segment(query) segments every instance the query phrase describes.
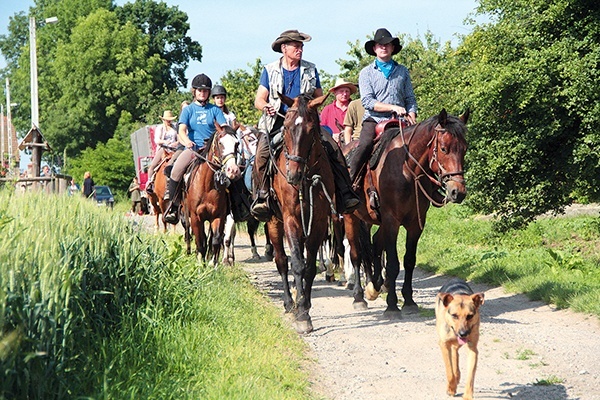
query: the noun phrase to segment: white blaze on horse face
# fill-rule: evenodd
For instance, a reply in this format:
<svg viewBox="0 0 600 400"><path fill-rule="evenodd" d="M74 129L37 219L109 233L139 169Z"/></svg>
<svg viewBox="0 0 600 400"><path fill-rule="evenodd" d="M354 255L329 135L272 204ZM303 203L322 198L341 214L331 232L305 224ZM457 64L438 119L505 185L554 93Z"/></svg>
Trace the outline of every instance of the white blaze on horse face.
<svg viewBox="0 0 600 400"><path fill-rule="evenodd" d="M298 116L295 121L295 125L298 126L302 124L303 122L303 118L300 116Z"/></svg>
<svg viewBox="0 0 600 400"><path fill-rule="evenodd" d="M224 158L230 155L234 155L226 161L225 168L224 167L227 178L234 180L237 179L242 175L236 163L235 151L237 142L237 138L232 135L227 134L220 138L220 143L222 147L222 157Z"/></svg>

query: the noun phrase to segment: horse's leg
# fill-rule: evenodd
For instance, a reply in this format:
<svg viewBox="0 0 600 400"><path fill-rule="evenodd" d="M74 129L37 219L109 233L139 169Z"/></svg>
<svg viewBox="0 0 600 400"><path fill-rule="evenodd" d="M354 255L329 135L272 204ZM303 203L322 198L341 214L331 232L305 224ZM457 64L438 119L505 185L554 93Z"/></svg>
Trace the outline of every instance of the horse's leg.
<svg viewBox="0 0 600 400"><path fill-rule="evenodd" d="M292 255L292 266L298 290L302 289L297 299L297 304L298 310L296 316L295 330L300 334L309 333L313 331L312 321L310 316L312 289L317 270L316 263L317 255L319 247L319 243L315 241L311 243L310 238L306 245L306 260L299 259L300 264L296 265L302 270L298 276L294 270L295 267Z"/></svg>
<svg viewBox="0 0 600 400"><path fill-rule="evenodd" d="M341 271L340 276L340 284L342 285L346 284L348 289L352 290L354 285L354 280L352 272L352 266L351 262L346 263L345 256L346 253L345 236L343 221L334 217L332 225L333 234L332 239L332 246L331 257L333 265L333 270L337 269ZM348 242L348 249L350 246ZM349 257L349 250L348 252L348 259Z"/></svg>
<svg viewBox="0 0 600 400"><path fill-rule="evenodd" d="M252 256L252 259L256 260L260 260L260 255L259 255L257 250L255 237L256 235L259 224L259 221L252 217L247 220L247 228L250 239Z"/></svg>
<svg viewBox="0 0 600 400"><path fill-rule="evenodd" d="M210 264L212 266L216 266L218 263L221 249L223 245L223 232L225 227L225 223L226 217L222 218L216 218L212 221L211 225L212 237L211 244L211 248L212 256Z"/></svg>
<svg viewBox="0 0 600 400"><path fill-rule="evenodd" d="M363 243L360 238L361 232L361 221L353 215L349 214L344 217L344 227L346 238L350 247L350 254L351 264L354 270L354 281L355 283L353 293L354 300L353 305L355 309L367 309L367 303L364 298L364 292L360 278L360 267L363 260L362 254L363 248ZM369 269L366 266L365 269Z"/></svg>
<svg viewBox="0 0 600 400"><path fill-rule="evenodd" d="M275 262L283 284L283 298L285 313L291 313L294 309L294 301L292 298L288 277L289 267L287 254L285 253L283 241L284 240L283 229L283 224L275 219L270 219L272 220L265 224L265 231L268 224L272 226L268 229L268 236L270 241L273 245Z"/></svg>
<svg viewBox="0 0 600 400"><path fill-rule="evenodd" d="M416 263L416 255L418 242L422 233L422 230L416 222L414 225L407 230L405 250L404 261L404 267L405 273L403 285L401 291L404 299L404 303L402 310L404 313L411 314L418 312L418 307L413 298L413 291L412 284L413 274Z"/></svg>
<svg viewBox="0 0 600 400"><path fill-rule="evenodd" d="M270 237L268 230L268 224L264 223L264 231L266 239L265 250L265 257L267 261L272 261L273 259L274 250L272 242L272 240Z"/></svg>
<svg viewBox="0 0 600 400"><path fill-rule="evenodd" d="M196 249L196 255L199 261L205 261L206 253L206 234L204 228L204 223L200 219L196 213L192 213L190 217L190 226L195 239Z"/></svg>
<svg viewBox="0 0 600 400"><path fill-rule="evenodd" d="M383 235L381 232L381 227L377 229L377 230L373 236L373 272L372 281L376 290L380 291L384 282L383 275L383 267L385 263L383 258L384 246L385 240L379 235ZM384 285L384 289L388 287Z"/></svg>
<svg viewBox="0 0 600 400"><path fill-rule="evenodd" d="M234 265L234 251L233 249L236 230L235 222L231 213L227 215L225 224L224 233L224 243L225 249L223 259L223 263L230 265Z"/></svg>
<svg viewBox="0 0 600 400"><path fill-rule="evenodd" d="M386 262L387 307L384 313L385 316L391 319L396 319L400 318L400 310L398 307L398 299L395 286L397 277L399 273L399 262L397 250L397 239L399 227L394 221L387 221L383 220L379 230L380 232L377 242L382 242L385 249ZM379 257L381 260L381 253Z"/></svg>

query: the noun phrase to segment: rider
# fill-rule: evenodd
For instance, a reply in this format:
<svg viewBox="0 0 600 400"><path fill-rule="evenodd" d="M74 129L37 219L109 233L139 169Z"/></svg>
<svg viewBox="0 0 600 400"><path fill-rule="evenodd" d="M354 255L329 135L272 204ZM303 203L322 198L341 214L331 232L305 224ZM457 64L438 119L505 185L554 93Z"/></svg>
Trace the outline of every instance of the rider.
<svg viewBox="0 0 600 400"><path fill-rule="evenodd" d="M362 103L365 109L360 137L356 152L350 163L350 175L353 183L356 179L358 172L371 153L377 123L392 118L393 113L404 117L408 123L412 125L416 122L417 110L417 104L408 69L391 58L402 49L398 37L393 37L387 29L381 28L376 31L374 39L366 42L364 47L367 53L376 57L375 62L368 65L361 70L359 77L359 86Z"/></svg>
<svg viewBox="0 0 600 400"><path fill-rule="evenodd" d="M176 118L170 110L165 110L162 117L160 117L163 123L155 129L154 138L154 142L157 147L155 155L149 167L149 175L146 190L147 193L153 193L154 185L155 170L165 155L165 147L172 150L176 148L178 143L177 136L177 132L173 126L173 122Z"/></svg>
<svg viewBox="0 0 600 400"><path fill-rule="evenodd" d="M218 106L222 111L224 115L227 122L227 125L231 126L234 130L238 129L240 124L237 120L236 115L230 110L226 104L227 96L227 90L221 85L216 85L212 88L211 95L216 106Z"/></svg>
<svg viewBox="0 0 600 400"><path fill-rule="evenodd" d="M210 140L216 131L215 122L224 126L227 122L220 108L208 102L212 86L212 80L204 74L199 74L192 79L192 88L193 102L182 110L179 120L179 130L178 135L179 141L185 148L174 164L167 184L169 193L173 195L171 205L164 218L166 222L173 224L178 223L179 193L178 189L181 180L188 167L196 157L196 152L205 146L206 142Z"/></svg>
<svg viewBox="0 0 600 400"><path fill-rule="evenodd" d="M261 131L258 144L253 172L254 200L252 208L252 213L255 218L262 221L268 220L271 214L267 199L270 189L269 177L265 176L267 163L269 159L269 141L282 127L287 106L280 99L278 93L294 98L302 94L308 94L316 98L323 95L319 77L315 64L302 59L303 43L311 40L311 36L296 30L288 30L281 33L277 39L272 43L272 49L276 52L283 53L282 57L264 67L255 98L255 108L263 112L258 127ZM335 177L336 191L342 199L343 212L349 212L358 206L359 202L358 196L352 191L348 173L343 156L330 135L321 135L323 145L327 151L332 169Z"/></svg>

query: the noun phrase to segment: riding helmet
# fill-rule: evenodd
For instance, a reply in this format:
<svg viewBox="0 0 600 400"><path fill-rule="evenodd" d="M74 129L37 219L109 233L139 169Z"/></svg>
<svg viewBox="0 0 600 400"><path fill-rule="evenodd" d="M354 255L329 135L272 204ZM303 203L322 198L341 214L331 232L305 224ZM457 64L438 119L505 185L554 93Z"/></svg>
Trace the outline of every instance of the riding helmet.
<svg viewBox="0 0 600 400"><path fill-rule="evenodd" d="M215 85L212 90L211 95L213 97L218 95L222 95L227 96L227 92L225 88L223 86L219 85Z"/></svg>
<svg viewBox="0 0 600 400"><path fill-rule="evenodd" d="M194 77L192 81L192 88L195 89L202 89L211 90L212 86L212 82L210 78L207 75L203 74L199 74Z"/></svg>

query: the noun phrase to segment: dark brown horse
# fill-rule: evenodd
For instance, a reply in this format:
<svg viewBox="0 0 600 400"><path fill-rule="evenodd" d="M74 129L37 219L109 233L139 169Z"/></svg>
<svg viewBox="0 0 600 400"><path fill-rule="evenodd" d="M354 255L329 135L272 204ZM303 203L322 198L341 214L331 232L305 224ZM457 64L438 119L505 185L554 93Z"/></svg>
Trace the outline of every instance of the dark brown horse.
<svg viewBox="0 0 600 400"><path fill-rule="evenodd" d="M326 236L331 208L334 191L333 175L326 152L321 142L318 109L327 96L322 96L313 100L309 97L302 95L293 100L282 95L282 101L289 106L285 118L283 128L283 148L275 159L276 169L272 185L278 205L275 214L268 223L268 234L273 245L276 265L283 282L283 296L285 312L294 312L296 330L300 333L312 332L313 328L310 315L312 286L316 273L316 260L319 248ZM291 253L289 260L294 282L295 298L292 297L288 280L288 258L284 249L284 236Z"/></svg>
<svg viewBox="0 0 600 400"><path fill-rule="evenodd" d="M356 281L354 296L355 306L366 305L359 277L359 268L365 254L372 254L374 269L365 264L365 273L367 298L371 300L377 297L383 283L381 271L384 250L385 251L386 271L387 307L385 314L393 318L400 315L396 290L396 279L399 273L399 261L397 247L397 239L400 225L406 229L406 243L403 263L405 274L401 292L404 299L403 311L407 313L417 312L418 308L413 299L412 279L416 261L417 245L425 224L426 214L431 204L438 207L450 202L460 203L466 195L463 166L467 145L465 136L468 111L459 118L450 116L443 109L439 115L402 130L396 125L386 129L382 137L391 132L396 134L385 147L377 164L372 170L368 170L362 181L361 199L364 204L351 215L345 216L345 229L350 243L357 243L351 250L351 258L355 269ZM360 221L364 221L363 231L369 233L371 225L380 225L373 237L372 249L364 240L359 242ZM370 205L369 194L374 189L379 197L379 210L373 210Z"/></svg>
<svg viewBox="0 0 600 400"><path fill-rule="evenodd" d="M209 264L214 265L218 264L219 254L223 244L224 229L226 218L230 211L227 190L227 179L240 178L236 174L235 154L237 141L234 130L228 126L220 127L217 123L218 130L210 142L205 156L198 155L198 159L191 171L190 180L184 195L182 203L183 213L183 224L185 228L185 237L188 253L191 253L191 236L189 231L190 227L195 239L197 255L202 263L206 261L208 250L207 237L211 237L210 250L211 259ZM204 225L207 220L210 224L210 235L206 234ZM233 169L233 175L229 175Z"/></svg>

